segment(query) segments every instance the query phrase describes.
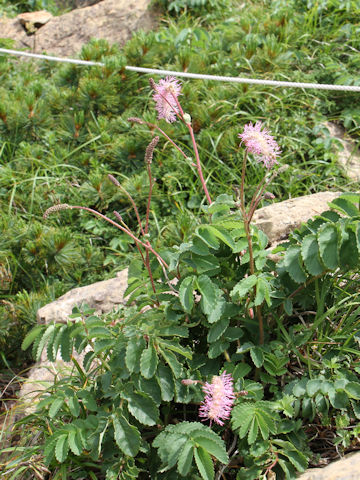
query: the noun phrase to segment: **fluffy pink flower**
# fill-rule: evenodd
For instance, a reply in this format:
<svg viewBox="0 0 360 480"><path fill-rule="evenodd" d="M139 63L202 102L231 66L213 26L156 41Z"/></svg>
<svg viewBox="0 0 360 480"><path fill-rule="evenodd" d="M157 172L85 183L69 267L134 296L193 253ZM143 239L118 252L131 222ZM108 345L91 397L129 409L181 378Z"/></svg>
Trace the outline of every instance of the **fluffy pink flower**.
<svg viewBox="0 0 360 480"><path fill-rule="evenodd" d="M158 119L164 118L168 123L173 123L176 119L176 115L179 111L176 100L181 93L181 84L175 77L169 76L164 79L161 79L158 84L153 83L153 87L155 92L153 98L156 103L156 107L155 107L158 112Z"/></svg>
<svg viewBox="0 0 360 480"><path fill-rule="evenodd" d="M214 422L220 425L224 424L223 420L225 420L229 418L235 398L233 387L233 380L230 374L226 374L225 370L220 376L213 376L211 383L205 383L203 390L206 395L203 402L201 404L199 411L199 416L210 420L210 426L214 420Z"/></svg>
<svg viewBox="0 0 360 480"><path fill-rule="evenodd" d="M267 128L265 128L261 122L257 122L254 126L251 122L249 124L245 125L243 133L238 135L239 137L245 145L247 151L260 157L259 161L263 162L266 168L270 169L277 162L276 158L281 152L279 145L270 134Z"/></svg>

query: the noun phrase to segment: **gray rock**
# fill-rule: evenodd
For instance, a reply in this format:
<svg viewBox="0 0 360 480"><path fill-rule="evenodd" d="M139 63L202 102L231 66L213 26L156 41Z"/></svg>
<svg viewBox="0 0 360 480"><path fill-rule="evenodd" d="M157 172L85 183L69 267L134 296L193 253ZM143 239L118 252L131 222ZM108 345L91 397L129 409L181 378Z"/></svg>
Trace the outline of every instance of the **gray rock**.
<svg viewBox="0 0 360 480"><path fill-rule="evenodd" d="M40 10L42 11L28 12L17 15L17 19L19 20L20 24L24 26L26 30L30 30L29 27L37 29L46 24L53 16L52 14L44 10Z"/></svg>
<svg viewBox="0 0 360 480"><path fill-rule="evenodd" d="M341 144L343 148L342 149L336 148L337 152L338 161L342 166L344 170L346 175L352 180L356 181L356 182L360 180L360 152L359 145L355 141L355 140L346 135L345 129L341 126L332 122L326 122L325 125L329 131L330 135L338 140ZM360 473L359 476L360 479Z"/></svg>
<svg viewBox="0 0 360 480"><path fill-rule="evenodd" d="M347 455L340 460L331 463L327 466L323 468L309 469L297 479L299 480L359 480L360 476L360 452Z"/></svg>
<svg viewBox="0 0 360 480"><path fill-rule="evenodd" d="M38 323L43 323L48 324L52 322L67 322L69 316L75 306L79 306L86 303L90 308L94 308L97 314L107 313L114 309L116 306L124 303L123 293L127 287L127 269L118 273L118 276L112 279L94 283L94 284L73 289L68 292L53 302L39 309L37 313L37 319Z"/></svg>
<svg viewBox="0 0 360 480"><path fill-rule="evenodd" d="M152 30L156 25L158 15L156 11L148 8L151 0L104 0L94 5L77 9L63 15L52 18L33 35L27 35L18 18L14 19L0 19L0 38L14 38L17 49L26 46L30 48L35 52L41 53L45 51L50 54L65 56L71 56L80 51L83 45L93 38L108 40L111 44L116 43L123 45L131 36L133 32L140 29L145 30Z"/></svg>
<svg viewBox="0 0 360 480"><path fill-rule="evenodd" d="M342 192L321 192L319 193L295 198L272 204L262 208L256 211L253 218L253 222L268 236L270 244L276 244L281 241L286 239L290 232L314 216L319 214L328 209L328 203L335 199Z"/></svg>

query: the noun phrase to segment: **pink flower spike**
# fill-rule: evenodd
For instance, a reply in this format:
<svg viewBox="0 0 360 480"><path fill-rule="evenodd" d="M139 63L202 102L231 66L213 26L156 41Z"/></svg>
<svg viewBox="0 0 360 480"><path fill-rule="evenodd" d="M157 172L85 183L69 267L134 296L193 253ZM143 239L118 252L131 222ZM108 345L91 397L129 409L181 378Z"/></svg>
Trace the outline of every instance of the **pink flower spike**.
<svg viewBox="0 0 360 480"><path fill-rule="evenodd" d="M230 416L231 411L235 398L233 387L233 380L230 374L226 374L226 370L219 376L213 376L211 383L206 382L203 387L203 391L206 395L203 402L201 404L199 411L199 416L204 418L205 420L210 419L210 425L214 422L220 425L224 424L223 420L227 420Z"/></svg>
<svg viewBox="0 0 360 480"><path fill-rule="evenodd" d="M265 167L269 169L277 162L277 156L280 156L281 151L279 146L270 133L268 129L264 127L262 123L258 122L254 125L250 122L249 124L245 125L243 133L238 135L239 137L245 145L247 151L259 157L259 161L263 162Z"/></svg>
<svg viewBox="0 0 360 480"><path fill-rule="evenodd" d="M176 119L176 114L180 112L176 101L178 97L181 93L181 84L175 77L169 76L164 79L161 79L158 84L153 83L153 87L155 92L153 98L156 103L156 107L155 107L158 112L158 119L164 118L168 123L173 123Z"/></svg>

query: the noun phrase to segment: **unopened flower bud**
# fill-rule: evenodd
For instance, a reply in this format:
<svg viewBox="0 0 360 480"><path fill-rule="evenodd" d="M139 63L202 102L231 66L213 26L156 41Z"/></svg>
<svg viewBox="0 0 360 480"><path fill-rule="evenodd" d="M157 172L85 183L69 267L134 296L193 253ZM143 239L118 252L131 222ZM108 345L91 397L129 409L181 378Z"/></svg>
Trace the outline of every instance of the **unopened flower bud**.
<svg viewBox="0 0 360 480"><path fill-rule="evenodd" d="M272 200L276 198L274 194L270 192L264 192L264 197L265 199Z"/></svg>
<svg viewBox="0 0 360 480"><path fill-rule="evenodd" d="M191 116L187 113L184 113L184 117L183 115L184 120L187 124L191 124L192 118L191 120Z"/></svg>
<svg viewBox="0 0 360 480"><path fill-rule="evenodd" d="M199 383L201 383L197 380L187 379L180 380L182 381L180 382L184 385L188 386L193 385Z"/></svg>
<svg viewBox="0 0 360 480"><path fill-rule="evenodd" d="M144 124L145 122L139 118L137 117L130 117L129 116L128 121L132 123Z"/></svg>
<svg viewBox="0 0 360 480"><path fill-rule="evenodd" d="M73 208L70 205L66 204L57 204L47 209L43 215L43 218L46 219L50 214L61 210L69 209Z"/></svg>
<svg viewBox="0 0 360 480"><path fill-rule="evenodd" d="M152 163L153 153L156 146L159 140L159 136L156 136L150 143L146 149L145 157L145 161L147 164L151 164Z"/></svg>

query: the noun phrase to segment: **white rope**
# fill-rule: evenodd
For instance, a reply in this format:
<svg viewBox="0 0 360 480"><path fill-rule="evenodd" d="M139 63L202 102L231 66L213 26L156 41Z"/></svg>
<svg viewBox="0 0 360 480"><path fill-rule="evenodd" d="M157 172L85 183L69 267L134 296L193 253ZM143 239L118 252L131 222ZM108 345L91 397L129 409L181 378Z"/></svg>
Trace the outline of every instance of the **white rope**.
<svg viewBox="0 0 360 480"><path fill-rule="evenodd" d="M300 82L278 81L246 78L225 76L200 74L167 70L155 69L141 67L125 66L125 70L159 75L171 75L177 77L217 81L252 84L263 85L298 88L326 90L346 91L353 92L360 92L360 86L337 85L329 84L307 83ZM52 61L91 66L105 66L105 64L100 62L89 61L52 56L36 54L14 50L0 48L0 53L5 53L5 54L35 58Z"/></svg>

